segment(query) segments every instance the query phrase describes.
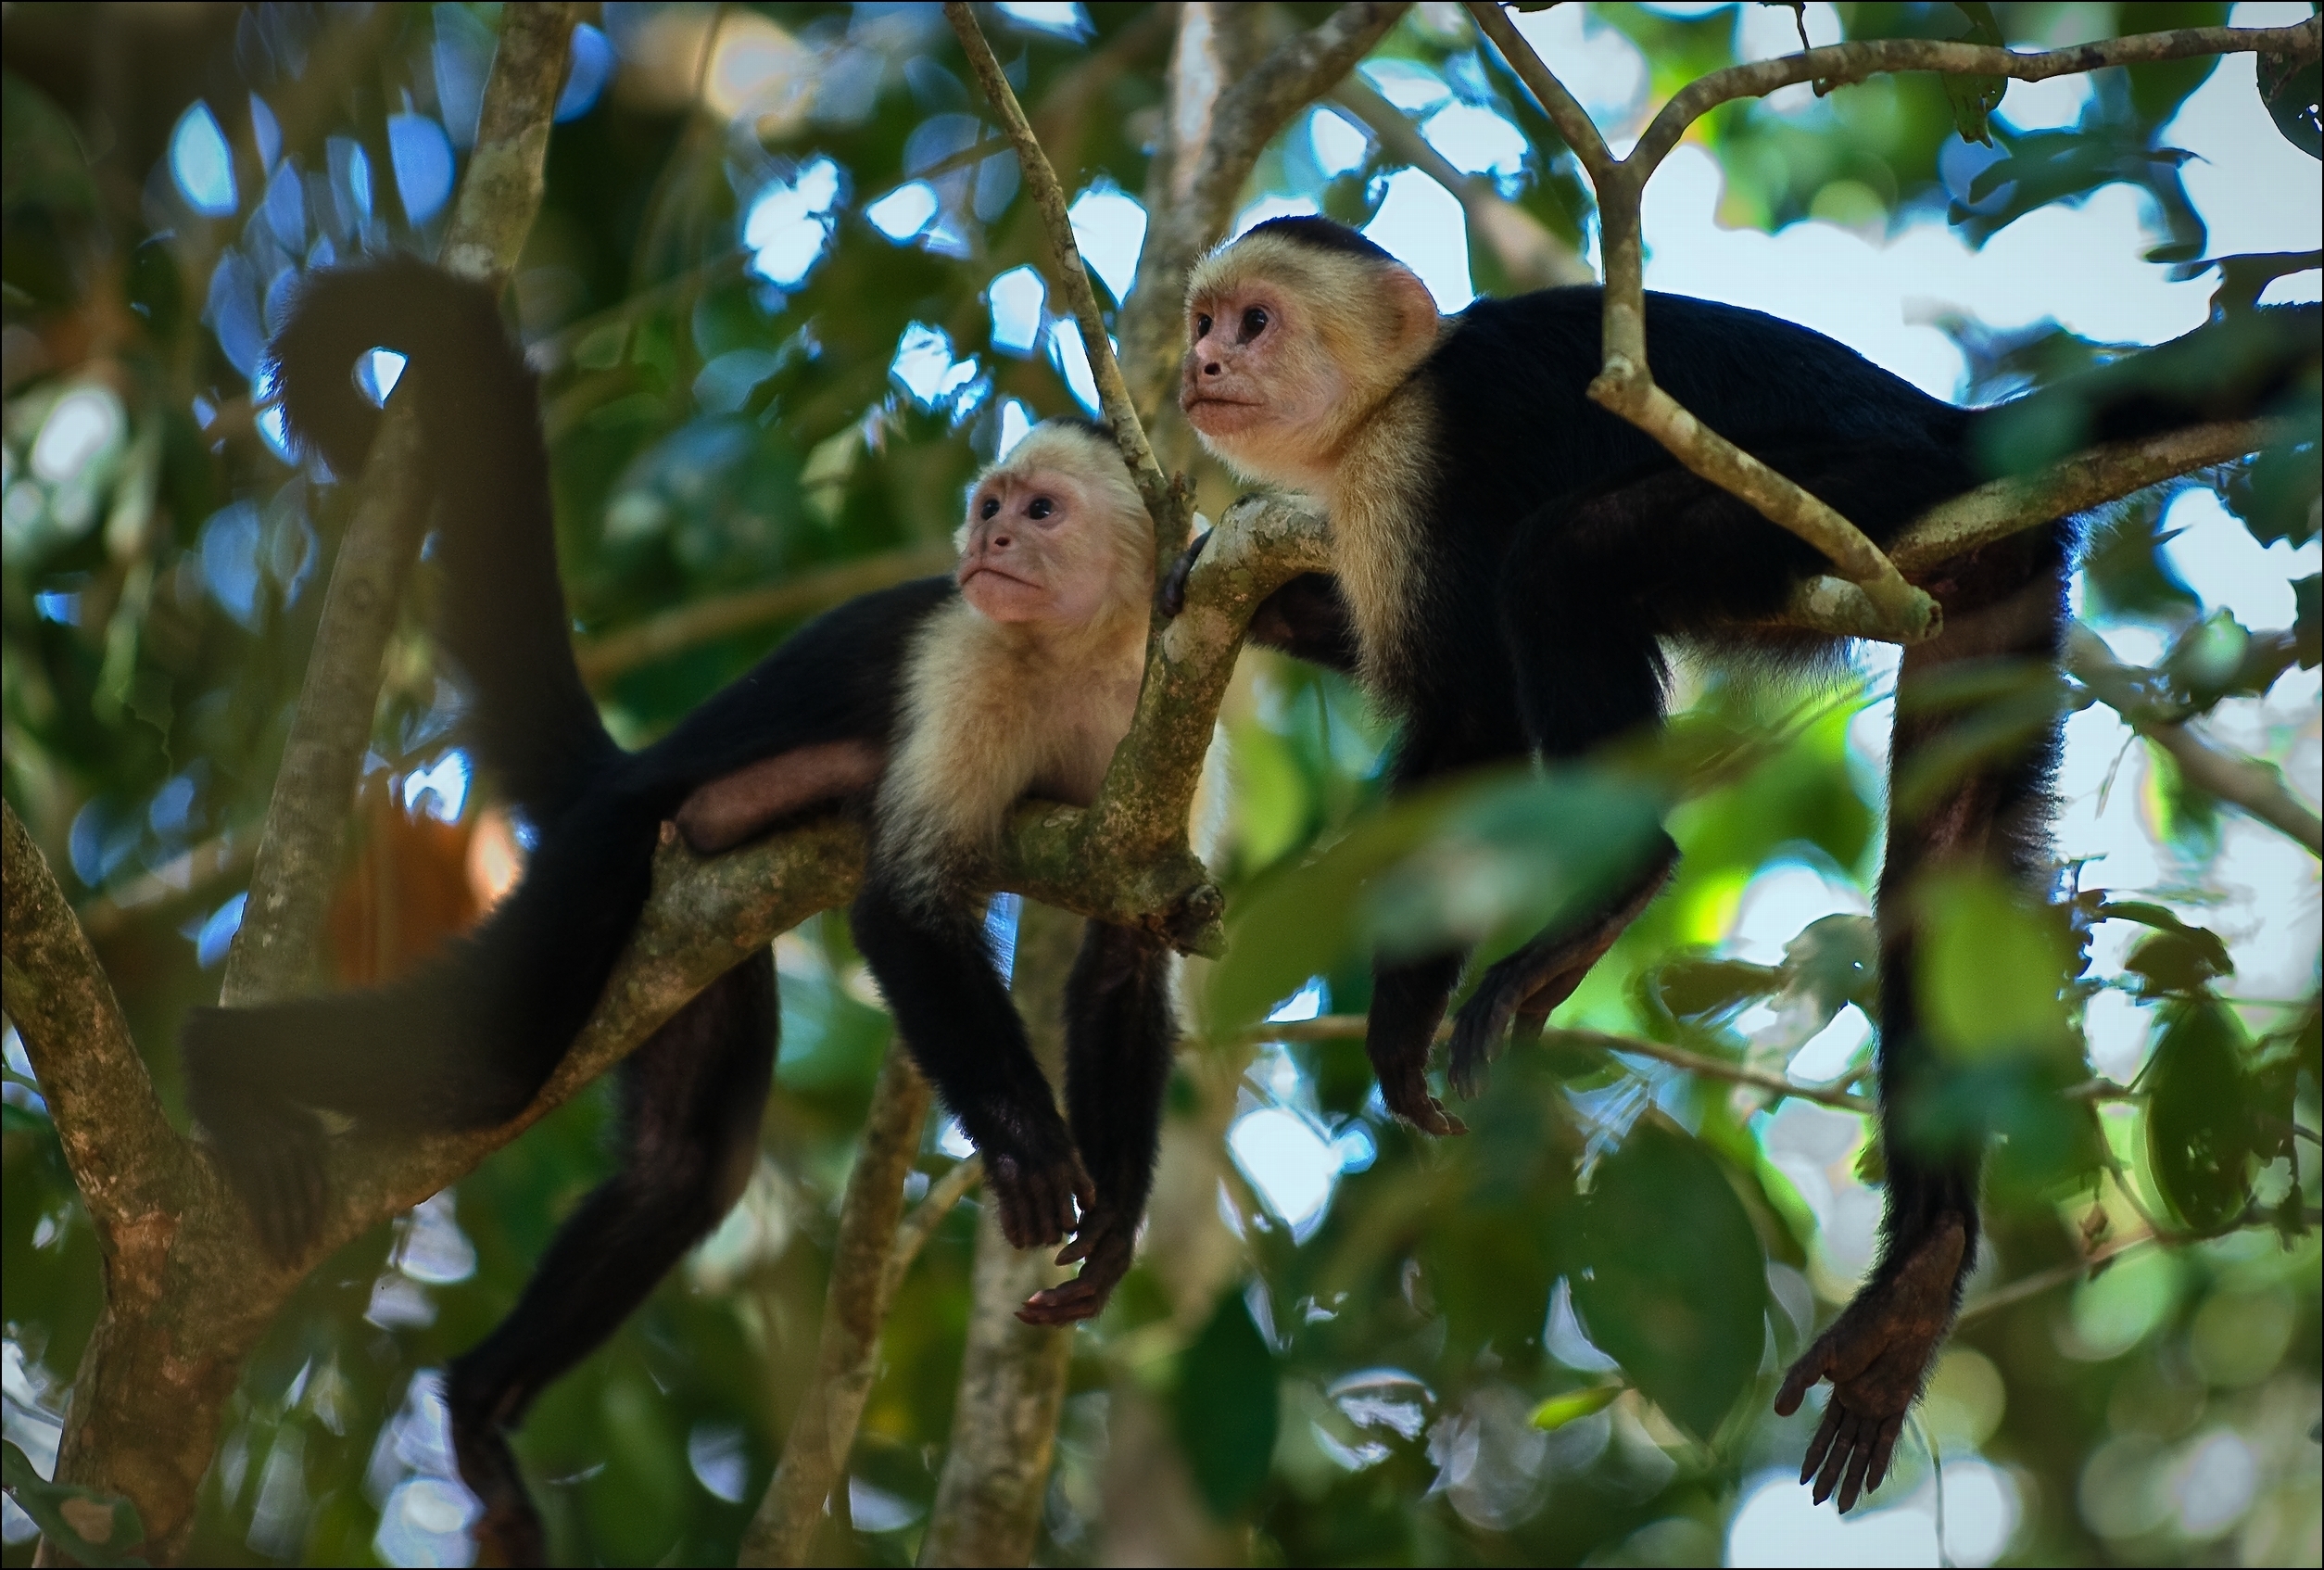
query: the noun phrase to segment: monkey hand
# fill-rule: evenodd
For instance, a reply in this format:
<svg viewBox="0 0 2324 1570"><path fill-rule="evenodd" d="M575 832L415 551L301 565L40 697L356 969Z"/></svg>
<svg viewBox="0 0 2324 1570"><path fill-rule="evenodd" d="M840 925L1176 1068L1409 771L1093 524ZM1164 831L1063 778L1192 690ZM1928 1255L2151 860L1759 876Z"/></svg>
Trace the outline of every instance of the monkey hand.
<svg viewBox="0 0 2324 1570"><path fill-rule="evenodd" d="M1080 1263L1081 1269L1074 1279L1033 1294L1017 1311L1017 1319L1029 1324L1060 1325L1097 1316L1132 1263L1137 1219L1102 1202L1082 1212L1074 1238L1055 1258L1058 1264Z"/></svg>
<svg viewBox="0 0 2324 1570"><path fill-rule="evenodd" d="M1439 1137L1464 1134L1468 1132L1464 1121L1446 1110L1441 1103L1429 1090L1424 1073L1416 1066L1408 1071L1383 1077L1379 1085L1387 1109L1422 1132Z"/></svg>
<svg viewBox="0 0 2324 1570"><path fill-rule="evenodd" d="M987 1152L984 1182L997 1207L1001 1226L1012 1247L1026 1249L1061 1243L1075 1232L1077 1203L1084 1213L1096 1208L1095 1190L1067 1142L1058 1155L1045 1159L1027 1153Z"/></svg>
<svg viewBox="0 0 2324 1570"><path fill-rule="evenodd" d="M1813 1502L1820 1504L1838 1490L1839 1512L1845 1513L1884 1480L1906 1414L1953 1319L1955 1286L1962 1266L1967 1233L1959 1216L1945 1216L1888 1279L1864 1289L1786 1374L1774 1403L1778 1415L1790 1416L1817 1381L1829 1378L1834 1387L1825 1416L1806 1452L1800 1481L1814 1480Z"/></svg>
<svg viewBox="0 0 2324 1570"><path fill-rule="evenodd" d="M1188 578L1196 562L1211 537L1211 531L1206 531L1192 541L1170 568L1160 588L1160 604L1165 616L1174 618L1182 612Z"/></svg>

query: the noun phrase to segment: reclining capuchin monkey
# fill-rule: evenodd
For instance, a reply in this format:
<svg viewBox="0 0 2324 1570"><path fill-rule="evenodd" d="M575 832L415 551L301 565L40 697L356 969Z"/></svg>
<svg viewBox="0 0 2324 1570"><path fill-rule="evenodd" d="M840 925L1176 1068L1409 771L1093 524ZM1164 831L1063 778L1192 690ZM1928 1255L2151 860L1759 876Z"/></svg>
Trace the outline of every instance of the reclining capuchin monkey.
<svg viewBox="0 0 2324 1570"><path fill-rule="evenodd" d="M625 753L605 732L570 651L535 382L486 291L412 260L319 275L273 347L276 383L290 430L342 475L359 474L380 417L350 376L359 357L382 345L409 357L394 396L416 401L437 499L445 646L473 689L469 743L537 834L523 880L477 929L412 976L375 989L246 1009L197 1009L183 1032L191 1107L274 1250L294 1260L310 1244L323 1202L320 1108L385 1138L501 1123L528 1106L592 1012L640 911L665 819L701 855L730 849L805 811L853 799L872 819L867 873L851 914L854 936L916 1061L986 1159L986 1187L1012 1246L1058 1245L1080 1274L1029 1299L1021 1317L1055 1325L1096 1314L1127 1270L1148 1193L1176 1029L1168 954L1147 933L1091 920L1067 988L1065 1119L999 975L983 921L1005 814L1028 794L1085 806L1097 791L1139 692L1153 582L1152 525L1114 445L1093 425L1050 421L983 473L969 496L955 573L861 596L813 621L650 748ZM509 1318L450 1368L448 1396L464 1475L487 1506L481 1531L513 1563L539 1559L541 1533L504 1437L542 1388L602 1341L735 1201L753 1166L779 1025L772 956L764 947L706 989L621 1065L620 1168L559 1231Z"/></svg>
<svg viewBox="0 0 2324 1570"><path fill-rule="evenodd" d="M1780 611L1800 580L1827 567L1816 550L1680 465L1650 437L1586 397L1601 363L1599 289L1555 288L1442 317L1421 280L1372 242L1326 219L1263 222L1198 263L1190 280L1181 404L1207 449L1243 475L1314 497L1328 513L1334 573L1295 578L1254 615L1250 638L1353 673L1399 725L1393 787L1530 755L1563 761L1662 718L1662 637L1709 633L1728 640ZM1976 710L1908 701L1948 666L2057 657L2070 531L2061 521L1966 552L1929 576L1945 630L1905 653L1890 777L1957 746L1978 761L1909 811L1893 799L1879 905L1883 969L1879 1059L1887 1172L1883 1255L1859 1297L1786 1375L1776 1410L1788 1415L1821 1378L1836 1386L1801 1476L1846 1510L1884 1477L1903 1419L1951 1323L1976 1252L1981 1134L1934 1144L1913 1128L1912 1099L1933 1078L1913 985L1912 888L1931 867L1978 863L2037 891L2050 869L2045 821L2058 742L2054 723L2000 751L1971 746ZM1650 293L1645 319L1656 380L1704 423L1829 503L1884 546L1914 516L1988 477L1979 459L1999 423L2026 417L1941 403L1819 333L1749 310ZM2117 440L2265 411L2316 375L2318 309L2303 305L2212 327L2036 397L2085 442ZM1677 847L1659 832L1626 884L1487 969L1454 1024L1449 1081L1471 1095L1512 1026L1535 1032L1668 880ZM1429 1050L1468 956L1458 951L1378 964L1366 1045L1388 1108L1431 1133L1459 1132L1427 1087ZM1199 538L1165 586L1170 610Z"/></svg>

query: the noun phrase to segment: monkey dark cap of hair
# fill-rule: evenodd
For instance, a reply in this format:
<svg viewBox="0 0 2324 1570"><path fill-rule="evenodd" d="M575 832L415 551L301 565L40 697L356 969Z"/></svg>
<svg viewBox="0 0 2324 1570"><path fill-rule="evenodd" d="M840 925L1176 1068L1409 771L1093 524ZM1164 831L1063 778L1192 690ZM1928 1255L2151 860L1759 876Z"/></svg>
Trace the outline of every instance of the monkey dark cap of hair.
<svg viewBox="0 0 2324 1570"><path fill-rule="evenodd" d="M1581 286L1477 302L1446 320L1417 277L1370 242L1327 219L1296 217L1263 223L1200 261L1190 279L1181 405L1210 450L1248 476L1314 494L1329 513L1334 572L1296 580L1257 611L1252 638L1356 673L1400 725L1389 771L1392 790L1528 755L1560 762L1661 723L1666 693L1665 637L1734 648L1826 563L1814 549L1680 465L1659 444L1587 398L1601 361L1602 293ZM1844 1510L1879 1481L1976 1259L1981 1133L1928 1138L1914 1100L1937 1077L1914 986L1911 909L1916 880L1930 867L1980 864L2038 895L2045 887L2056 724L1996 747L1975 711L1939 694L1964 669L2056 662L2073 532L2065 520L1977 548L1926 576L1944 616L1942 635L1903 653L1890 778L1952 757L1976 760L1913 802L1892 795L1879 902L1882 962L1880 1068L1887 1213L1881 1259L1857 1300L1789 1371L1776 1405L1788 1414L1820 1378L1836 1386L1803 1475ZM2316 305L2260 310L1994 410L1964 411L1932 398L1823 335L1755 310L1650 292L1645 321L1657 382L1706 424L1831 505L1885 547L1914 516L1999 472L2019 472L2083 445L2300 406L2313 428L2320 312ZM1534 1035L1672 875L1677 846L1657 831L1613 893L1484 969L1454 1022L1448 1082L1473 1095L1505 1041ZM1378 961L1366 1045L1388 1107L1425 1131L1460 1132L1428 1087L1429 1049L1469 957L1459 949ZM1803 634L1757 639L1757 658L1800 657ZM1165 586L1167 609L1200 539Z"/></svg>
<svg viewBox="0 0 2324 1570"><path fill-rule="evenodd" d="M959 572L861 596L815 619L649 748L626 753L607 734L572 657L536 384L489 291L407 259L314 277L272 348L274 384L292 434L345 477L360 474L382 416L350 372L376 346L409 357L393 399L415 405L438 519L439 639L472 699L462 741L536 833L522 881L478 926L413 974L364 992L190 1014L183 1034L190 1107L271 1247L286 1260L307 1257L326 1212L324 1110L347 1117L358 1138L395 1140L505 1122L529 1107L593 1012L644 905L666 821L698 855L716 853L834 805L866 820L870 849L853 930L916 1060L985 1157L985 1193L1015 1246L1060 1245L1080 1273L1023 1306L1028 1321L1056 1325L1097 1313L1127 1270L1150 1187L1176 1028L1169 957L1142 932L1091 921L1067 988L1065 1113L1030 1050L982 923L997 838L1010 805L1029 792L1087 804L1134 709L1152 592L1152 526L1109 437L1080 420L1042 424L979 479L959 534ZM755 1165L780 1016L770 948L754 945L621 1063L616 1171L557 1233L509 1318L449 1368L446 1393L462 1475L485 1505L476 1531L488 1562L541 1563L544 1538L505 1437L546 1386L604 1339L737 1199Z"/></svg>

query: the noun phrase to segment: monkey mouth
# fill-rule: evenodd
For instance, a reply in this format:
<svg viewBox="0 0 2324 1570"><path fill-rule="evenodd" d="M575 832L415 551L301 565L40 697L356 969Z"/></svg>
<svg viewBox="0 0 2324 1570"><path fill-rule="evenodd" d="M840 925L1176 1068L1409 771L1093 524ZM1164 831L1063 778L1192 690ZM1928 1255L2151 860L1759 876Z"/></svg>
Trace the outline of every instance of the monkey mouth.
<svg viewBox="0 0 2324 1570"><path fill-rule="evenodd" d="M958 586L965 589L971 580L979 576L991 576L1028 589L1039 589L1039 584L989 563L975 563L964 566L957 578Z"/></svg>
<svg viewBox="0 0 2324 1570"><path fill-rule="evenodd" d="M1190 414L1199 408L1224 409L1256 409L1262 406L1257 401L1198 393L1181 398L1181 411Z"/></svg>

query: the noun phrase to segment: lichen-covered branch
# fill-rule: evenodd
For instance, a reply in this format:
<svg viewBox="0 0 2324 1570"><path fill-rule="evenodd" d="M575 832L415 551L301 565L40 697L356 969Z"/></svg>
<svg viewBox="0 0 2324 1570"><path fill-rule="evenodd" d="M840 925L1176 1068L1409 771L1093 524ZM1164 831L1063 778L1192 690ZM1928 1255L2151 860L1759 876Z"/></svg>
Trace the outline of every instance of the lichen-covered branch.
<svg viewBox="0 0 2324 1570"><path fill-rule="evenodd" d="M400 407L389 411L354 493L359 499L337 551L306 676L258 848L244 918L230 951L221 999L230 1005L256 1004L289 994L307 981L372 725L385 652L432 500L415 414ZM446 235L441 260L453 272L499 284L513 266L538 207L548 138L578 7L561 1L509 8L485 95L476 144Z"/></svg>
<svg viewBox="0 0 2324 1570"><path fill-rule="evenodd" d="M2029 475L1993 481L1934 507L1904 529L1891 543L1890 556L1901 571L1916 575L2010 534L2124 498L2153 484L2235 459L2298 437L2288 422L2235 421L2208 424L2143 438L2092 447ZM1823 576L1802 585L1781 620L1784 624L1838 636L1894 641L1890 627L1856 585Z"/></svg>
<svg viewBox="0 0 2324 1570"><path fill-rule="evenodd" d="M109 1257L158 1222L164 1228L187 1179L188 1155L165 1117L106 975L42 854L11 805L0 804L5 860L0 868L0 1000L19 1033L85 1206Z"/></svg>
<svg viewBox="0 0 2324 1570"><path fill-rule="evenodd" d="M2324 820L2291 791L2277 767L2221 748L2203 738L2182 718L2165 710L2148 695L2153 673L2120 663L2095 632L2078 623L2067 629L2066 667L2095 699L2114 709L2132 728L2168 754L2190 783L2286 834L2314 855L2324 856Z"/></svg>

